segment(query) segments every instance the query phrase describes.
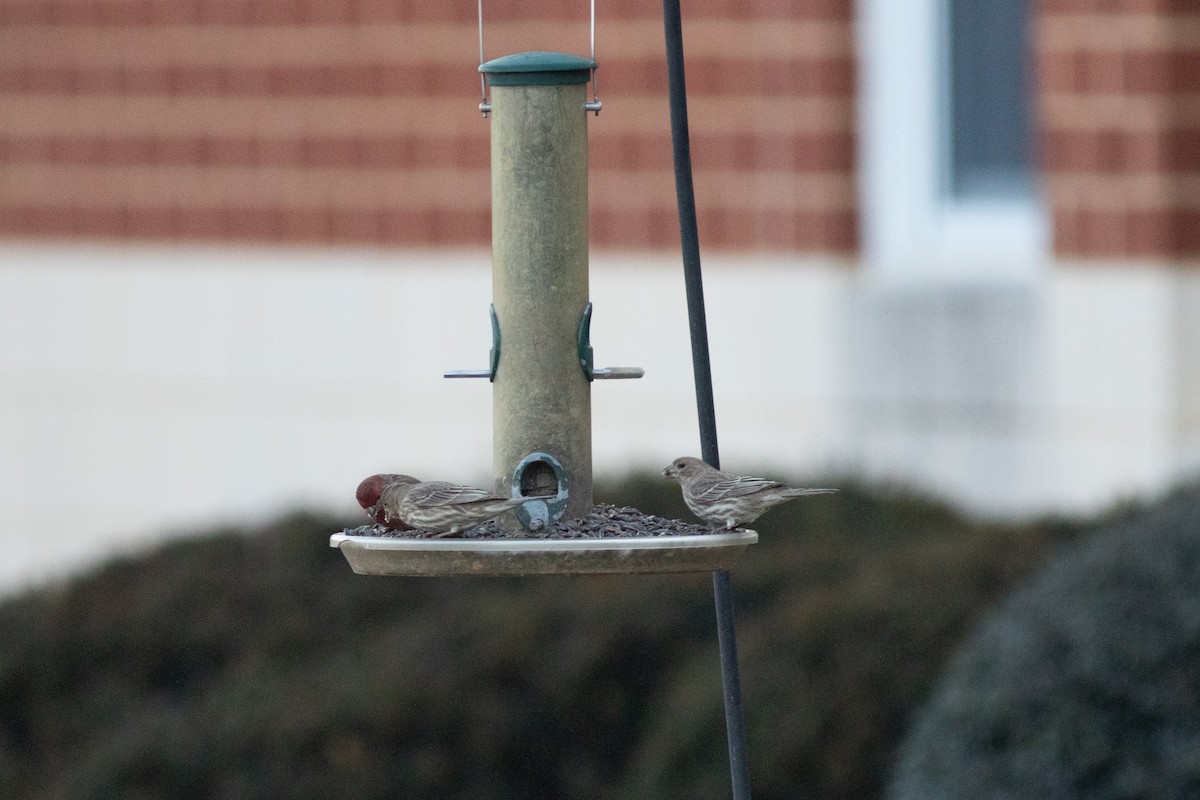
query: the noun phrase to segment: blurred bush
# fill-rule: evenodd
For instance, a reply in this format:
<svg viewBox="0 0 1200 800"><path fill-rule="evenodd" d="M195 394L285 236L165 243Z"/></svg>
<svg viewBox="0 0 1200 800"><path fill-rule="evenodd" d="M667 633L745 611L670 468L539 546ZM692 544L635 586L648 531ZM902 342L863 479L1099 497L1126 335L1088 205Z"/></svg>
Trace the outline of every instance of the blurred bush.
<svg viewBox="0 0 1200 800"><path fill-rule="evenodd" d="M1200 798L1200 486L1170 496L1156 509L1126 514L1109 522L1102 532L1063 552L1041 575L1015 593L979 627L953 661L905 746L888 796L896 800L951 798L1087 798L1091 800Z"/></svg>
<svg viewBox="0 0 1200 800"><path fill-rule="evenodd" d="M297 513L254 531L223 530L116 563L55 589L28 594L0 605L0 797L16 800L127 798L440 798L725 798L729 787L710 579L708 575L498 579L408 579L355 576L328 543L329 533L360 521ZM903 494L843 485L840 494L788 503L759 520L760 538L734 572L752 777L756 799L879 797L894 747L953 647L983 609L1084 526L1059 519L1012 526L971 521L936 503ZM598 497L689 520L676 488L653 476L636 476L597 492Z"/></svg>

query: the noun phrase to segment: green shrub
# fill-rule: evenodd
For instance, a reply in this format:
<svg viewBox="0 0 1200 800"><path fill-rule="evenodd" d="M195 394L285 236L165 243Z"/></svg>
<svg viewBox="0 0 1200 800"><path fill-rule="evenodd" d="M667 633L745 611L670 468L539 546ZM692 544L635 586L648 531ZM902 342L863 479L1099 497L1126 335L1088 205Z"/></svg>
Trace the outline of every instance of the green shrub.
<svg viewBox="0 0 1200 800"><path fill-rule="evenodd" d="M501 579L409 579L355 576L328 543L328 534L356 521L298 513L252 531L223 531L114 563L58 589L32 593L0 605L0 796L14 800L113 798L440 798L559 798L728 797L728 776L710 578L700 575ZM982 524L923 499L849 485L837 495L796 501L771 512L756 525L762 537L734 571L752 777L756 799L878 797L893 748L950 651L980 611L1039 563L1049 547L1081 530L1077 523ZM655 476L641 476L609 486L598 497L689 520L676 489Z"/></svg>
<svg viewBox="0 0 1200 800"><path fill-rule="evenodd" d="M1060 554L1036 579L1016 592L975 631L955 659L905 745L888 796L897 800L952 798L1087 798L1095 800L1126 798L1194 798L1200 796L1200 487L1193 487L1166 500L1156 509L1121 515L1098 534Z"/></svg>

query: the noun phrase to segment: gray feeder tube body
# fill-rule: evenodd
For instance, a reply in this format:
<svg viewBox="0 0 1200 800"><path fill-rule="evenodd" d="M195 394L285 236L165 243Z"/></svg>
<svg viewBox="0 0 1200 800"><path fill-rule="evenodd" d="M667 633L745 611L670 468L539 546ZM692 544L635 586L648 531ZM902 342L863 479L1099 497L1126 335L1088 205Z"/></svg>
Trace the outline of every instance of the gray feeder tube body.
<svg viewBox="0 0 1200 800"><path fill-rule="evenodd" d="M501 526L512 531L587 515L593 508L590 381L581 363L580 324L589 301L586 88L594 62L558 53L524 53L490 61L479 68L488 76L491 92L493 303L499 330L499 355L493 381L494 467L499 495L542 495L547 503L530 503L499 519Z"/></svg>

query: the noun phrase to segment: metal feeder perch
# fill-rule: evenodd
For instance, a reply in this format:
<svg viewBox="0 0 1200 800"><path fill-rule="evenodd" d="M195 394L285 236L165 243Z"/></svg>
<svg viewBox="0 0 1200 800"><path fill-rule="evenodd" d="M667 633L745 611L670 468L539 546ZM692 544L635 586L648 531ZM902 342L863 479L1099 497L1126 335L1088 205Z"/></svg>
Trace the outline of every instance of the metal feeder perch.
<svg viewBox="0 0 1200 800"><path fill-rule="evenodd" d="M758 534L748 531L680 535L647 528L641 536L571 538L531 537L560 521L587 518L594 509L591 442L591 382L597 379L641 379L644 370L633 367L595 368L589 332L593 310L589 297L588 250L587 116L600 110L599 100L586 91L597 67L594 59L557 52L526 52L486 61L478 68L486 81L481 109L491 120L493 302L490 308L492 343L487 369L446 371L446 378L488 378L493 387L493 465L497 495L535 498L496 519L504 535L497 538L420 539L415 537L335 535L330 544L341 549L356 572L390 575L506 575L710 571L730 568Z"/></svg>

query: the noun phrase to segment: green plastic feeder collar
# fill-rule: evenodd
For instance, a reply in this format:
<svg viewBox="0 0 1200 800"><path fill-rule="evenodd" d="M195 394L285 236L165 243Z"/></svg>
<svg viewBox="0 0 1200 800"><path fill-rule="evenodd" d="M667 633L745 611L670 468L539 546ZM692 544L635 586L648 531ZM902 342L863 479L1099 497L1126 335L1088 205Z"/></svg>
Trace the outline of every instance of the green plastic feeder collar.
<svg viewBox="0 0 1200 800"><path fill-rule="evenodd" d="M480 65L479 71L486 75L490 85L496 86L563 85L588 83L597 63L590 58L558 52L536 51L515 54L497 58Z"/></svg>

